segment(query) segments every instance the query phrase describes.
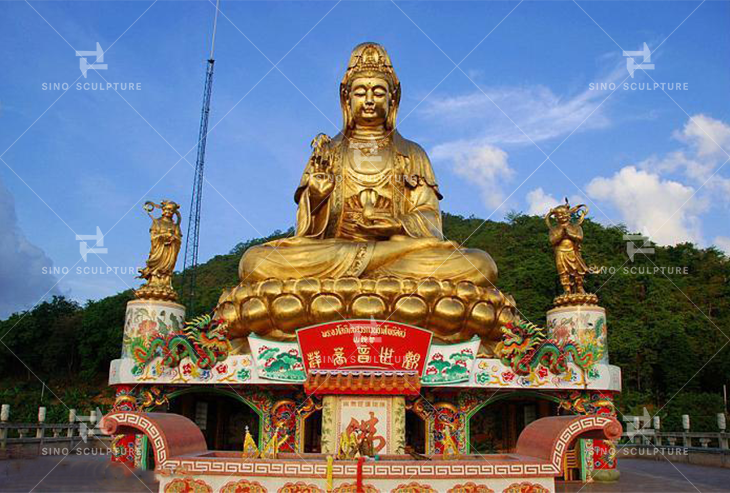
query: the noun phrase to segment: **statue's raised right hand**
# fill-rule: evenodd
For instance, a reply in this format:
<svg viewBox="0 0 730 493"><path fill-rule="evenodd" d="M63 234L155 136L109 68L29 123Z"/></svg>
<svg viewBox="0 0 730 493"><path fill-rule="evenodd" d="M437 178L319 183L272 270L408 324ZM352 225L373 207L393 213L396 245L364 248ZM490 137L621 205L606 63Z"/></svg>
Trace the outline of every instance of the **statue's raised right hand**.
<svg viewBox="0 0 730 493"><path fill-rule="evenodd" d="M314 199L322 199L330 194L334 186L334 176L329 173L314 173L309 176L308 187Z"/></svg>

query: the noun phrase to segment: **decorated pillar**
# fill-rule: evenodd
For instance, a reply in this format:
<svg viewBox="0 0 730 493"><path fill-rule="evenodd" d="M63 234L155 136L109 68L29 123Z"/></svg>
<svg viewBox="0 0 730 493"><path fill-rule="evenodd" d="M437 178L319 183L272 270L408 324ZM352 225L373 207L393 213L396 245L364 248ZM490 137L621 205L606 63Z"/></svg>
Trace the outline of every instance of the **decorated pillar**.
<svg viewBox="0 0 730 493"><path fill-rule="evenodd" d="M575 355L587 362L609 364L605 308L598 306L598 297L584 290L584 277L590 272L580 252L583 239L582 225L588 213L588 207L583 204L571 207L566 197L565 203L550 210L545 217L549 231L549 240L554 250L556 269L564 292L553 300L555 307L547 312L547 327L550 338L565 350L575 347ZM594 480L615 481L620 476L616 466L616 442L601 440L584 440L575 451L581 453L583 458L581 471L584 481L589 477ZM603 414L615 416L615 409L612 392L602 392L576 391L569 394L561 403L562 408L578 414Z"/></svg>
<svg viewBox="0 0 730 493"><path fill-rule="evenodd" d="M120 462L125 464L130 467L135 467L135 455L136 447L134 434L121 434L117 435L113 435L111 444L112 452L112 462ZM116 399L112 410L113 412L122 411L138 411L137 401L134 387L130 385L118 385L116 388Z"/></svg>
<svg viewBox="0 0 730 493"><path fill-rule="evenodd" d="M547 311L547 328L551 337L563 344L575 343L580 347L584 355L591 358L594 362L608 364L609 360L608 355L606 315L604 308L597 305L582 304L570 306L559 306Z"/></svg>

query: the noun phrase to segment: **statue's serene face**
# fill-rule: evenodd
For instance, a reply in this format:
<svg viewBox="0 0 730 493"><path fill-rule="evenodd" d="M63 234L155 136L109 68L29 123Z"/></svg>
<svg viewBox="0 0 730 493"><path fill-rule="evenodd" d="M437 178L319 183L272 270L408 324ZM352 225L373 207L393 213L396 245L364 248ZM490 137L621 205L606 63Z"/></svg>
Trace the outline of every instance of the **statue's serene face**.
<svg viewBox="0 0 730 493"><path fill-rule="evenodd" d="M349 101L350 111L356 125L367 126L375 126L384 125L387 119L390 108L390 90L388 82L382 78L374 77L358 77L351 82L349 94Z"/></svg>

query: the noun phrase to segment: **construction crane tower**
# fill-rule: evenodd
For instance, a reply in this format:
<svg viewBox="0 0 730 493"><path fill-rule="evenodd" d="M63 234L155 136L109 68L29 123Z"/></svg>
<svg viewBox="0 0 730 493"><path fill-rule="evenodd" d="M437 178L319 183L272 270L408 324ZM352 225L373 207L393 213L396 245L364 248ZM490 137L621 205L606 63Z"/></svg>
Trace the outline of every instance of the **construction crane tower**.
<svg viewBox="0 0 730 493"><path fill-rule="evenodd" d="M196 291L196 280L198 261L201 215L202 197L204 178L205 158L213 81L214 65L214 51L220 0L217 0L213 26L210 54L207 61L203 98L196 158L186 240L183 270L181 301L187 307L188 311L193 311Z"/></svg>

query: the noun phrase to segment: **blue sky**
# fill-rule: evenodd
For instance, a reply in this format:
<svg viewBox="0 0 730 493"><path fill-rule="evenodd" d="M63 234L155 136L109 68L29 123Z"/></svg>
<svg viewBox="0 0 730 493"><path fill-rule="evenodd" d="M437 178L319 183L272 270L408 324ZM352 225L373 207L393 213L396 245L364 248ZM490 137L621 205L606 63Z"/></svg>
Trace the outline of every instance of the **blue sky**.
<svg viewBox="0 0 730 493"><path fill-rule="evenodd" d="M308 155L308 143L319 131L335 135L341 122L337 90L352 46L369 39L388 48L403 86L399 129L403 135L422 144L431 157L443 193L443 211L500 220L510 210L541 213L563 195L589 204L593 218L606 224L623 223L665 245L689 240L702 246L715 244L730 252L730 232L727 219L730 193L730 126L730 3L723 1L691 2L418 2L362 1L264 2L223 0L216 50L216 70L208 149L201 246L202 260L227 251L238 242L292 226L295 210L292 195ZM7 233L0 250L0 316L34 305L44 294L64 293L80 300L99 298L139 284L132 274L85 274L76 268L137 267L144 262L149 244L143 201L167 198L180 202L187 217L206 59L214 9L208 1L50 2L0 2L0 32L6 68L0 74L0 224ZM43 84L105 81L141 84L139 91L43 90ZM82 76L74 50L93 50L98 41L109 69ZM655 68L629 76L621 50L638 50L647 42ZM108 253L82 260L75 234L92 235L100 227ZM622 81L629 83L686 83L687 90L623 90ZM49 266L71 269L68 275L45 274ZM616 84L617 91L594 89L600 82Z"/></svg>

